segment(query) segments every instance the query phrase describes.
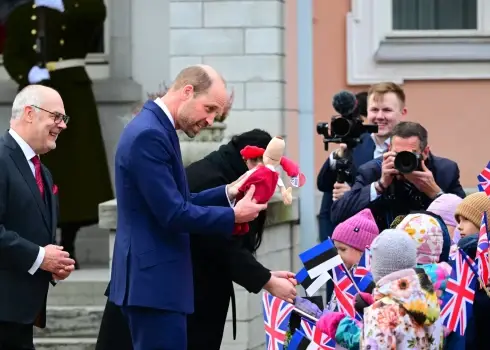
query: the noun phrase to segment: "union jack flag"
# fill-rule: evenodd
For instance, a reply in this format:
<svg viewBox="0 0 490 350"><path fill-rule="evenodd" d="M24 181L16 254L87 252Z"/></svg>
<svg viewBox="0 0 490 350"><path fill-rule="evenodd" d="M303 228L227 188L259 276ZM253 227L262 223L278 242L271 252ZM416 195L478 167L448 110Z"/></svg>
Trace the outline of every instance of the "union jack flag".
<svg viewBox="0 0 490 350"><path fill-rule="evenodd" d="M442 297L441 316L444 325L450 330L460 334L464 335L467 323L471 316L477 278L476 273L476 267L471 259L459 248L456 258L453 263L453 269L447 283L446 289Z"/></svg>
<svg viewBox="0 0 490 350"><path fill-rule="evenodd" d="M369 247L367 247L360 260L357 266L353 269L352 274L353 279L359 290L364 292L374 279L373 278L370 270L371 268L371 253Z"/></svg>
<svg viewBox="0 0 490 350"><path fill-rule="evenodd" d="M338 306L340 311L345 314L356 319L360 320L362 319L359 314L355 310L354 306L355 298L356 293L357 295L357 290L353 282L349 277L345 271L343 265L340 265L335 267L332 271L332 279L334 286L334 293L337 300Z"/></svg>
<svg viewBox="0 0 490 350"><path fill-rule="evenodd" d="M267 292L264 292L262 296L264 323L266 338L266 350L283 350L286 334L288 328L290 315L295 306L293 305L273 296Z"/></svg>
<svg viewBox="0 0 490 350"><path fill-rule="evenodd" d="M480 173L477 177L478 181L478 188L480 192L485 192L489 197L490 195L490 161L486 166Z"/></svg>
<svg viewBox="0 0 490 350"><path fill-rule="evenodd" d="M478 264L478 273L484 283L488 282L489 276L489 260L488 262L489 254L489 245L487 223L487 215L485 211L482 217L480 229L480 233L478 243L477 252L476 256Z"/></svg>
<svg viewBox="0 0 490 350"><path fill-rule="evenodd" d="M309 339L314 343L314 346L310 345L307 350L335 350L336 346L335 340L331 338L326 334L321 332L313 323L307 320L302 318L300 324L300 328L307 337Z"/></svg>
<svg viewBox="0 0 490 350"><path fill-rule="evenodd" d="M488 182L490 182L490 160L484 169L483 169L477 177L479 183Z"/></svg>
<svg viewBox="0 0 490 350"><path fill-rule="evenodd" d="M361 281L364 277L371 274L370 270L371 268L371 253L369 248L367 247L360 260L358 264L355 268L353 272L353 277L356 284Z"/></svg>

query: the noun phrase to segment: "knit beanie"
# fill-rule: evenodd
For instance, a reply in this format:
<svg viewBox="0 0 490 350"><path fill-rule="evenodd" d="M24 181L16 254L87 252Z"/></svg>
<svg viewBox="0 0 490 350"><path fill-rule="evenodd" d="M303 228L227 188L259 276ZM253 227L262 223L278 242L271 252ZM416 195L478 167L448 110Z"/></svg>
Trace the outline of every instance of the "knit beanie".
<svg viewBox="0 0 490 350"><path fill-rule="evenodd" d="M379 234L379 230L370 209L364 209L348 219L337 225L333 232L332 239L354 248L355 249L363 252L367 246L369 246L374 239Z"/></svg>
<svg viewBox="0 0 490 350"><path fill-rule="evenodd" d="M466 197L458 206L455 212L455 219L459 222L461 216L473 223L476 227L480 227L482 217L484 212L487 212L487 216L490 211L490 200L484 192L476 192Z"/></svg>
<svg viewBox="0 0 490 350"><path fill-rule="evenodd" d="M417 251L417 264L425 264L438 263L443 249L444 239L442 229L437 219L427 214L417 214L408 214L396 228L406 232L414 241Z"/></svg>
<svg viewBox="0 0 490 350"><path fill-rule="evenodd" d="M379 281L382 278L394 272L401 270L415 267L417 254L415 243L405 231L394 229L388 229L381 232L372 243L370 248L371 252L371 272L375 282Z"/></svg>
<svg viewBox="0 0 490 350"><path fill-rule="evenodd" d="M429 206L426 211L429 211L440 216L446 224L446 225L455 227L457 226L457 222L454 215L458 206L463 200L462 198L454 194L443 194L435 199Z"/></svg>

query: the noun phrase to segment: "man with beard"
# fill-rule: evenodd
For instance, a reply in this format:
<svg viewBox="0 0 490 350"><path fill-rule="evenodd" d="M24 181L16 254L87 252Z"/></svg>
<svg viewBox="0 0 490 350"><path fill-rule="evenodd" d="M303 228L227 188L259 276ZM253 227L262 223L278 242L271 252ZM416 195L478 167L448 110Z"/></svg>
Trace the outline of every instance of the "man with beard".
<svg viewBox="0 0 490 350"><path fill-rule="evenodd" d="M332 219L333 223L339 223L354 215L365 208L371 209L380 230L387 229L398 215L405 215L413 211L426 210L432 201L444 193L452 193L464 199L465 193L459 181L459 167L454 161L433 155L430 151L428 140L428 132L421 124L412 122L400 122L392 130L389 150L381 156L362 165L358 170L356 179L352 189L341 198L333 203L332 210ZM402 172L395 165L395 158L402 152L406 152L417 158L418 165L415 170Z"/></svg>
<svg viewBox="0 0 490 350"><path fill-rule="evenodd" d="M229 107L229 98L224 80L211 66L197 65L182 69L164 97L146 103L141 111L123 130L116 152L115 169L116 173L117 213L118 218L110 285L109 300L120 307L128 322L134 350L164 349L169 350L187 349L186 315L192 313L194 305L189 231L204 235L219 235L223 237L231 237L235 223L250 222L267 206L252 202L253 188L233 207L233 203L241 183L214 188L195 194L190 193L186 179L178 137L176 130L181 130L193 138L205 127L212 124L215 118L225 113Z"/></svg>

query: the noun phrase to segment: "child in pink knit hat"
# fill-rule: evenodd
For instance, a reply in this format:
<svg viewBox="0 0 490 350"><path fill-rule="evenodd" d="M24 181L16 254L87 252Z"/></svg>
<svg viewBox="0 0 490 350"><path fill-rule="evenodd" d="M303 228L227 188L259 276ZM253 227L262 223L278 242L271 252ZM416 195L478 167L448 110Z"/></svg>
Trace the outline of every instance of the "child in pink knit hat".
<svg viewBox="0 0 490 350"><path fill-rule="evenodd" d="M350 269L355 265L359 263L361 257L364 252L366 247L371 245L372 241L379 235L379 230L370 209L364 209L355 215L344 221L338 225L333 232L332 239L346 267Z"/></svg>

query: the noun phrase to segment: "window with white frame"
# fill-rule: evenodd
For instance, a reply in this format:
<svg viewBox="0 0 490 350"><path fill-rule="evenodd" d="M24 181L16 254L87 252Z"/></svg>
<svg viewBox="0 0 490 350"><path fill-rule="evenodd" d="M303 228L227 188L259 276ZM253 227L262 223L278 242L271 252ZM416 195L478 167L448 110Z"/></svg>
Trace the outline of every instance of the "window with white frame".
<svg viewBox="0 0 490 350"><path fill-rule="evenodd" d="M392 29L394 32L407 33L418 31L465 31L469 33L478 31L478 0L392 0Z"/></svg>
<svg viewBox="0 0 490 350"><path fill-rule="evenodd" d="M104 23L104 25L98 28L91 45L90 53L87 55L86 64L87 71L91 79L95 80L100 79L105 79L109 77L109 50L110 44L109 42L110 34L109 30L110 0L104 0L107 10L107 17ZM4 28L0 28L0 80L7 80L11 79L3 66L1 56L1 52L6 34Z"/></svg>
<svg viewBox="0 0 490 350"><path fill-rule="evenodd" d="M347 51L348 83L353 84L370 84L383 80L397 81L401 83L405 80L459 79L490 79L490 0L351 0L351 11L347 17Z"/></svg>

